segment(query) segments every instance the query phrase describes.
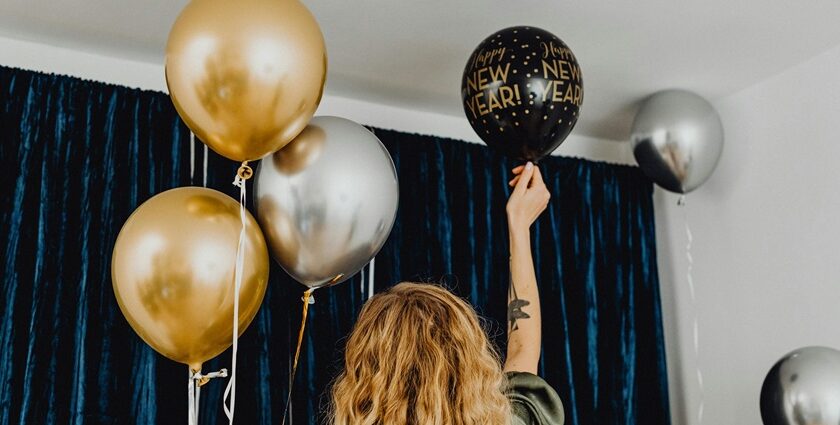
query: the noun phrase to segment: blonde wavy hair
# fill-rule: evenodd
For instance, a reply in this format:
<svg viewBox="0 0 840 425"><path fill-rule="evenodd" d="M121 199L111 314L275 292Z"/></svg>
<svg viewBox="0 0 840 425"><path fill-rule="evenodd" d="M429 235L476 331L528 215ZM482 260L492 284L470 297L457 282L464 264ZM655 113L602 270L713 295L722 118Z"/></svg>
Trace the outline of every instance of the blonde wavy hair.
<svg viewBox="0 0 840 425"><path fill-rule="evenodd" d="M504 393L506 382L497 354L480 325L477 314L469 304L443 288L431 284L401 283L371 298L364 306L346 345L344 370L333 384L330 418L334 425L500 425L510 423L510 405Z"/></svg>

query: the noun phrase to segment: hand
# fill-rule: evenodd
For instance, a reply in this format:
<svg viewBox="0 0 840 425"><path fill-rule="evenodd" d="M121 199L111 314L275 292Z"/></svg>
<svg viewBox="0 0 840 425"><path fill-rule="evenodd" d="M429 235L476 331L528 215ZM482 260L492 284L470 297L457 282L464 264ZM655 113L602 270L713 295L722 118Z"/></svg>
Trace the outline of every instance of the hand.
<svg viewBox="0 0 840 425"><path fill-rule="evenodd" d="M512 170L515 176L509 183L514 189L508 201L506 208L509 226L511 232L527 231L535 220L546 208L551 195L543 181L539 168L529 162L524 165L516 167Z"/></svg>

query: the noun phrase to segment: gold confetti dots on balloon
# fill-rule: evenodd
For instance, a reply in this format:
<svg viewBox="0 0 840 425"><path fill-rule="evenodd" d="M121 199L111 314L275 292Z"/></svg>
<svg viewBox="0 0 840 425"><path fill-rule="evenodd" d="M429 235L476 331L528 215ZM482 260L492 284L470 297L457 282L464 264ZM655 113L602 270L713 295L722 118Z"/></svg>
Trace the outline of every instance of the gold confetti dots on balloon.
<svg viewBox="0 0 840 425"><path fill-rule="evenodd" d="M579 67L569 48L556 36L538 28L514 27L502 30L485 39L474 51L467 64L462 81L462 99L468 120L476 124L472 126L488 145L508 155L522 159L537 159L557 146L568 134L574 123L572 112L578 110L583 93Z"/></svg>

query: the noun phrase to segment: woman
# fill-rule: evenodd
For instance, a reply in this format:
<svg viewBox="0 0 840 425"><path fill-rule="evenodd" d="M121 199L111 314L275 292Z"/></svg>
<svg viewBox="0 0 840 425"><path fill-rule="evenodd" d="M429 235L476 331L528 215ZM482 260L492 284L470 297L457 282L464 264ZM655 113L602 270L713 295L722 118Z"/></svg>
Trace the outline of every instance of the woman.
<svg viewBox="0 0 840 425"><path fill-rule="evenodd" d="M538 169L530 163L513 169L515 176L510 183L514 188L507 205L510 240L510 261L511 279L508 298L508 339L506 360L502 369L497 355L480 325L475 311L464 301L438 286L412 283L401 283L371 298L364 306L346 345L345 369L335 383L332 393L332 422L337 425L442 425L563 424L563 409L559 397L543 380L536 376L541 346L541 323L539 299L530 246L530 226L547 206L549 195Z"/></svg>

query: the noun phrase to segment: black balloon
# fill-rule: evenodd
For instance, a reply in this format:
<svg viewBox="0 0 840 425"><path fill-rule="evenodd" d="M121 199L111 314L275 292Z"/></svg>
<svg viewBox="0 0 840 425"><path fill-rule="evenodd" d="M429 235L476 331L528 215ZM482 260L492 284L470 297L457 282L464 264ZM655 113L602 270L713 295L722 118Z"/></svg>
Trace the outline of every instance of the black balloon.
<svg viewBox="0 0 840 425"><path fill-rule="evenodd" d="M584 92L580 66L570 48L555 35L535 27L519 26L498 31L484 40L473 52L464 70L461 93L465 112L472 127L489 146L517 159L535 161L551 153L566 139L578 120Z"/></svg>

